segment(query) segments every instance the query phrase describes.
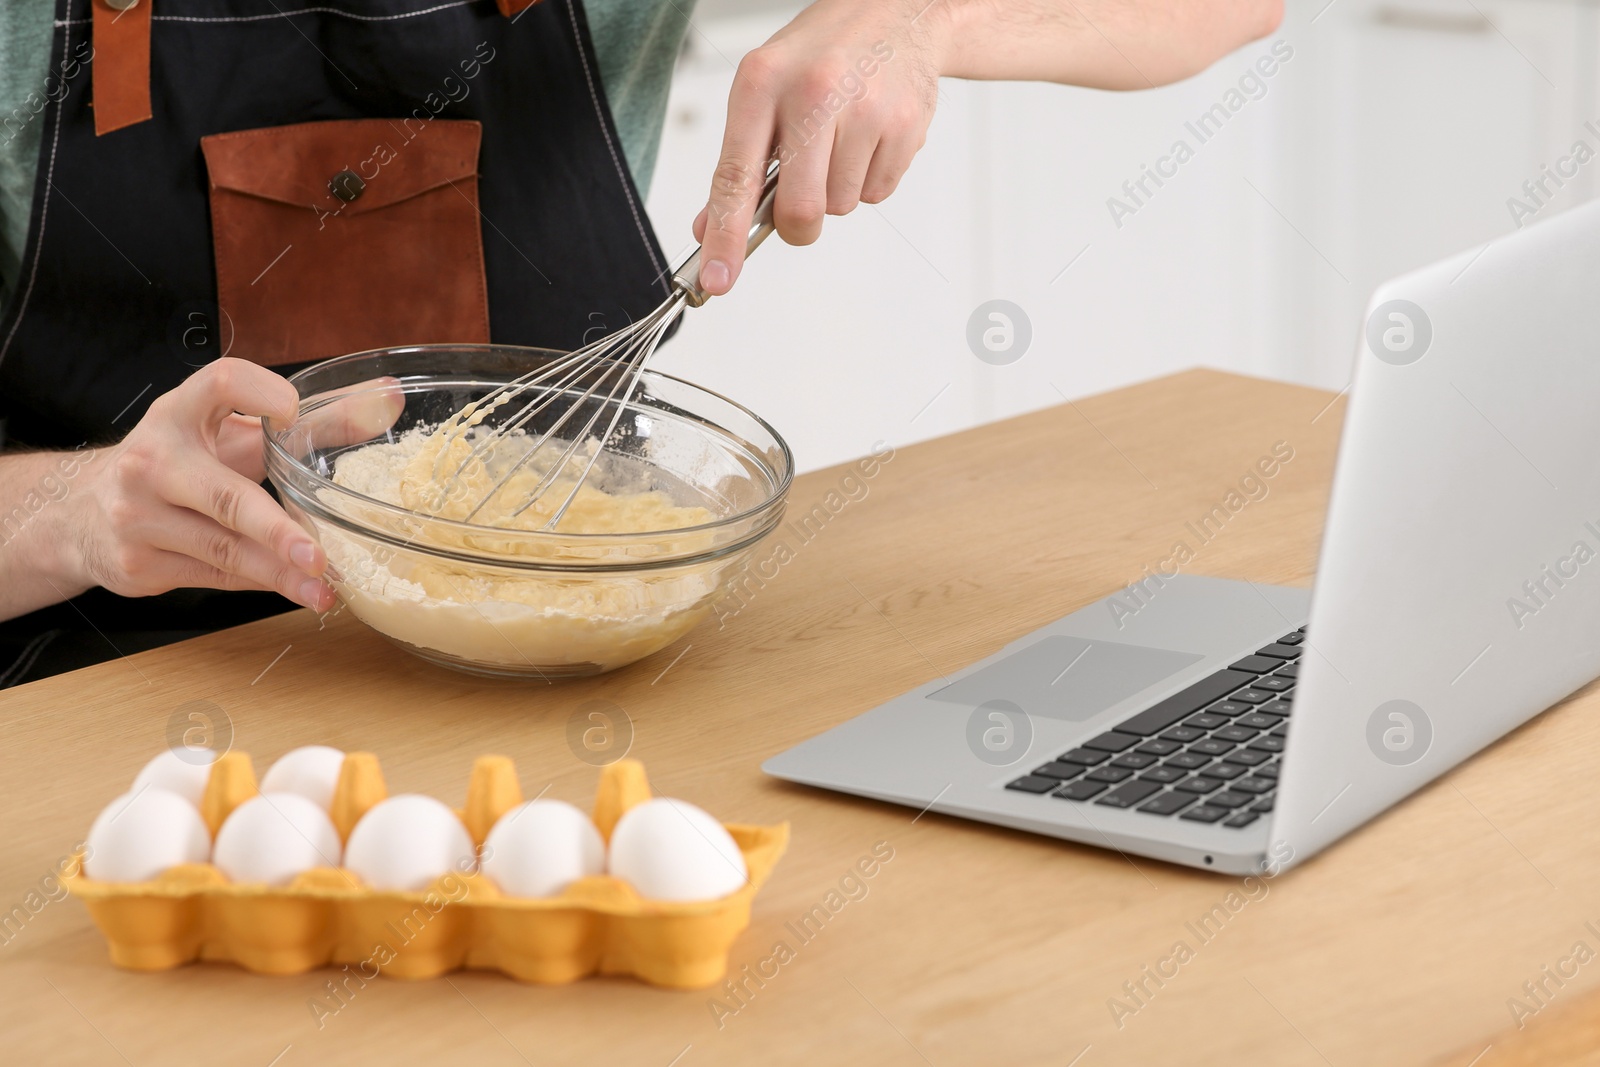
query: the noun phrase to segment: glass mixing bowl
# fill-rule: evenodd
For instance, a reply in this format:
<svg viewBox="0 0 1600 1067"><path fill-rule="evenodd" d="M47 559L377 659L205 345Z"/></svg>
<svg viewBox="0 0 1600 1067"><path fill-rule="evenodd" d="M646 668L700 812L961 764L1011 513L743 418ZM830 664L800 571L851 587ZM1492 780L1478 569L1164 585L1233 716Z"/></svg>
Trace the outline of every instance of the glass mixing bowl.
<svg viewBox="0 0 1600 1067"><path fill-rule="evenodd" d="M659 489L677 505L705 507L713 519L686 529L598 534L513 530L433 517L356 492L332 479L341 457L374 442L393 443L409 430L432 428L463 407L526 372L560 358L562 352L500 345L430 345L362 352L319 363L290 377L301 397L299 422L288 429L267 429L266 469L285 507L321 543L329 559L327 578L351 613L401 647L434 663L480 675L552 679L601 673L641 659L678 640L711 611L757 546L780 522L792 476L792 452L771 426L743 407L686 381L646 370L586 483L617 495ZM525 429L541 431L581 396L584 380L574 383ZM523 406L515 401L489 413L484 426L504 424Z"/></svg>

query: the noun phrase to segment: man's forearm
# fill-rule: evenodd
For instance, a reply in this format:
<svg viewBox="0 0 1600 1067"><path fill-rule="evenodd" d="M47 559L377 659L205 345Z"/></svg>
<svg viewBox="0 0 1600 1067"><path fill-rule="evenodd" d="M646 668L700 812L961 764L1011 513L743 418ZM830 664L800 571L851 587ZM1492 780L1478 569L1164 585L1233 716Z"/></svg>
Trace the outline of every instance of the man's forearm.
<svg viewBox="0 0 1600 1067"><path fill-rule="evenodd" d="M73 536L70 501L97 454L93 449L73 451L0 454L0 619L12 618L77 595L90 587L79 577L74 563L78 540Z"/></svg>
<svg viewBox="0 0 1600 1067"><path fill-rule="evenodd" d="M935 0L920 18L936 23L928 30L945 37L940 75L973 79L1042 80L1106 89L1142 89L1187 78L1238 47L1269 33L1282 21L1282 0L1243 0L1237 3L1214 0Z"/></svg>

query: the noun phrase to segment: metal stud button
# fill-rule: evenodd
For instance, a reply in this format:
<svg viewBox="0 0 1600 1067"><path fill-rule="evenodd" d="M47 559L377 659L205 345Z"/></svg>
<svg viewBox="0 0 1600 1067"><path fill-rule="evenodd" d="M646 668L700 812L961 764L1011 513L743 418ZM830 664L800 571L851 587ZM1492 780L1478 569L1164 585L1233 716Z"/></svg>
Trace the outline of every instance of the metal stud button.
<svg viewBox="0 0 1600 1067"><path fill-rule="evenodd" d="M347 169L336 174L328 183L330 191L337 198L347 203L355 201L361 196L365 188L365 183L361 177L353 171Z"/></svg>
<svg viewBox="0 0 1600 1067"><path fill-rule="evenodd" d="M125 11L133 8L138 5L139 0L105 0L106 6L112 10L121 11Z"/></svg>

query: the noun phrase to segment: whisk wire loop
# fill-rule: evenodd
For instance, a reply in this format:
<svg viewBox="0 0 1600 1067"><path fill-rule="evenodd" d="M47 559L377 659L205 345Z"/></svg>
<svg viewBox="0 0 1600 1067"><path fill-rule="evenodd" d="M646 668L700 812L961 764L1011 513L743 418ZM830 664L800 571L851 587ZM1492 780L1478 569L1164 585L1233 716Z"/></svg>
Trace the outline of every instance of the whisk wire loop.
<svg viewBox="0 0 1600 1067"><path fill-rule="evenodd" d="M697 248L674 273L669 296L647 315L548 364L518 376L451 416L435 433L443 438L431 475L437 484L439 469L457 441L468 440L471 446L444 484L439 500L447 500L475 462L489 469L502 445L554 404L583 391L507 465L464 517L470 523L513 482L552 441L565 444L562 452L515 507L501 510L494 519L508 525L529 510L549 491L590 440L594 428L609 409L610 417L562 501L541 528L552 531L570 509L632 401L646 363L686 306L700 307L709 297L699 282L701 250ZM746 243L747 256L774 230L772 211L778 176L777 161L769 163L762 197L753 216ZM480 435L475 433L489 414L530 391L537 395L509 418ZM562 433L580 412L593 408L575 432Z"/></svg>

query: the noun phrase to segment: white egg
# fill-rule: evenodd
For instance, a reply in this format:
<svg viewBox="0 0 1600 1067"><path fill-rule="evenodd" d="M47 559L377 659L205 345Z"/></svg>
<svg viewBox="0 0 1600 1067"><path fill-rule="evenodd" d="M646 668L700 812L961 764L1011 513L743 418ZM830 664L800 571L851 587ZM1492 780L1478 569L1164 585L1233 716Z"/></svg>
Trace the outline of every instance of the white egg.
<svg viewBox="0 0 1600 1067"><path fill-rule="evenodd" d="M476 854L470 837L455 811L430 796L403 794L386 799L370 809L354 827L346 843L344 865L373 889L414 891L424 889L446 873L471 871Z"/></svg>
<svg viewBox="0 0 1600 1067"><path fill-rule="evenodd" d="M602 873L605 866L605 845L594 823L576 807L559 800L531 800L511 809L498 820L486 839L481 871L502 891L515 897L544 897L559 894L566 886L577 879Z"/></svg>
<svg viewBox="0 0 1600 1067"><path fill-rule="evenodd" d="M212 847L209 832L195 805L176 793L153 787L143 787L115 799L95 820L86 839L88 852L84 872L92 879L109 882L143 882L176 865L207 862Z"/></svg>
<svg viewBox="0 0 1600 1067"><path fill-rule="evenodd" d="M680 800L658 797L628 810L617 823L611 837L608 861L609 873L628 882L645 898L670 901L710 900L726 896L747 883L747 870L742 854L724 827L706 811Z"/></svg>
<svg viewBox="0 0 1600 1067"><path fill-rule="evenodd" d="M284 754L266 771L261 780L260 789L262 793L294 793L305 797L326 811L331 810L333 797L345 756L344 752L328 746L314 745L298 748Z"/></svg>
<svg viewBox="0 0 1600 1067"><path fill-rule="evenodd" d="M217 835L211 860L232 882L286 886L297 874L315 867L339 867L341 850L338 834L326 812L310 800L295 793L259 794L239 806L226 818Z"/></svg>
<svg viewBox="0 0 1600 1067"><path fill-rule="evenodd" d="M181 752L171 749L164 751L148 762L135 778L129 792L136 793L147 786L177 794L198 808L203 796L212 766L218 756L212 749L197 747L184 747Z"/></svg>

